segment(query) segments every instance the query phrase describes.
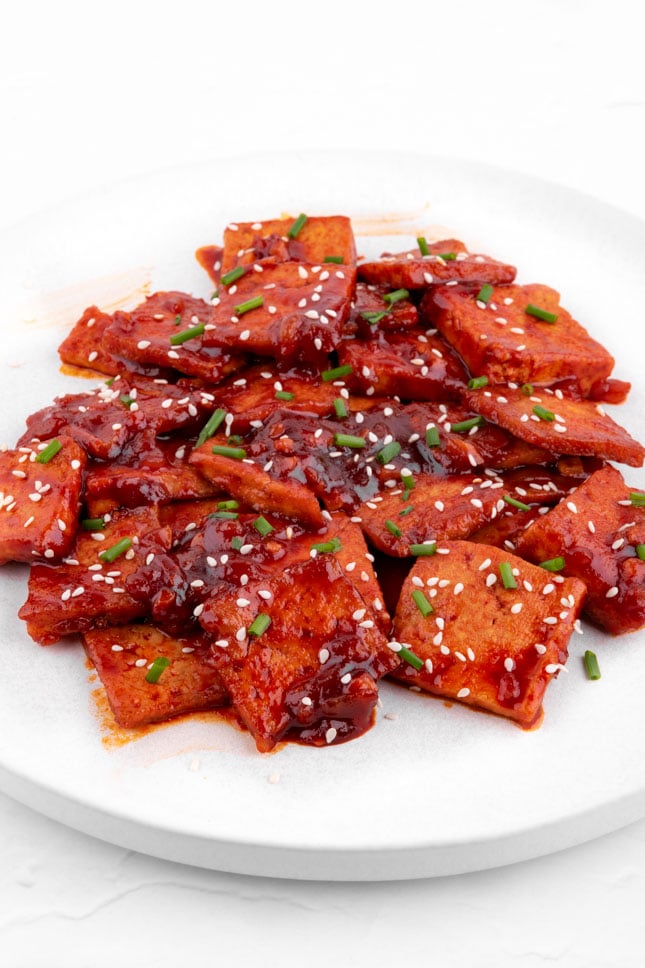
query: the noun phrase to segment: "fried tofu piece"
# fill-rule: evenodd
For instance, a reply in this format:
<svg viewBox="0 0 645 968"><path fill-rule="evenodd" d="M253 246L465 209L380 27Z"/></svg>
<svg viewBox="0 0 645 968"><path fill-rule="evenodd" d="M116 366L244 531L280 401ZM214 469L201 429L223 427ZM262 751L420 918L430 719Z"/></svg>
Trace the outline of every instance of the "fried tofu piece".
<svg viewBox="0 0 645 968"><path fill-rule="evenodd" d="M389 285L391 289L421 290L450 283L461 282L497 284L510 283L516 278L516 267L484 255L470 253L463 242L453 239L428 243L429 255L422 255L418 248L395 254L384 253L379 260L358 263L358 279L373 284Z"/></svg>
<svg viewBox="0 0 645 968"><path fill-rule="evenodd" d="M220 347L234 353L252 353L277 359L287 366L297 362L321 367L340 340L345 322L348 316L355 282L354 266L316 265L267 259L254 264L243 275L228 286L220 285L218 298L213 300L208 329L203 338L205 347Z"/></svg>
<svg viewBox="0 0 645 968"><path fill-rule="evenodd" d="M331 258L346 266L352 266L356 260L356 250L351 220L345 216L309 216L294 237L292 232L296 219L292 217L260 221L231 223L225 228L221 270L222 276L239 265L249 265L262 259L272 258L278 261L294 261L319 266L323 265Z"/></svg>
<svg viewBox="0 0 645 968"><path fill-rule="evenodd" d="M539 518L517 538L517 553L536 563L563 558L562 574L580 579L588 587L583 615L593 623L613 635L634 631L645 626L645 561L641 560L637 549L645 547L645 508L641 503L644 499L640 491L629 488L619 470L608 464L592 474L547 514ZM629 497L635 494L635 504Z"/></svg>
<svg viewBox="0 0 645 968"><path fill-rule="evenodd" d="M223 252L223 246L209 244L199 247L194 254L199 264L207 273L214 285L218 286L220 281Z"/></svg>
<svg viewBox="0 0 645 968"><path fill-rule="evenodd" d="M395 300L391 300L392 288L387 285L369 284L357 281L349 319L345 328L346 334L352 335L356 333L363 338L370 338L376 332L384 332L405 330L419 325L419 314L416 304L409 298L400 298L400 292Z"/></svg>
<svg viewBox="0 0 645 968"><path fill-rule="evenodd" d="M540 723L545 689L567 661L569 639L584 599L585 585L577 579L557 577L505 551L468 541L442 542L435 557L419 558L404 582L394 621L395 641L405 645L422 663L420 670L405 662L393 674L395 678L433 694L505 716L527 729ZM515 587L506 587L500 569L509 568Z"/></svg>
<svg viewBox="0 0 645 968"><path fill-rule="evenodd" d="M105 329L102 342L109 353L146 367L160 367L215 383L245 365L247 356L229 352L208 341L203 328L210 323L211 305L202 300L181 292L156 292L130 312L118 312L114 314L111 325ZM185 337L190 331L193 335Z"/></svg>
<svg viewBox="0 0 645 968"><path fill-rule="evenodd" d="M139 728L152 723L161 722L183 714L211 709L228 705L228 696L212 660L210 639L203 633L174 638L154 626L142 624L132 624L120 627L87 631L82 636L84 647L105 688L108 701L117 723L124 728ZM159 676L156 671L162 666Z"/></svg>
<svg viewBox="0 0 645 968"><path fill-rule="evenodd" d="M545 448L554 454L573 455L611 460L634 466L641 466L645 457L645 448L607 414L600 405L587 400L575 400L559 397L546 388L536 390L529 396L516 386L491 387L464 391L463 401L476 412L528 443Z"/></svg>
<svg viewBox="0 0 645 968"><path fill-rule="evenodd" d="M105 526L96 530L79 529L70 556L55 566L44 563L33 563L30 572L27 599L19 611L19 617L26 622L29 636L42 645L53 644L64 636L106 626L125 624L148 614L147 603L134 600L125 587L126 580L146 561L147 556L168 549L171 539L170 529L160 527L158 514L155 508L139 508L132 510L115 512Z"/></svg>
<svg viewBox="0 0 645 968"><path fill-rule="evenodd" d="M86 458L85 452L73 439L63 436L52 441L49 450L44 444L37 448L26 447L0 452L0 565L10 561L31 562L38 558L55 561L67 555L75 539ZM59 445L59 450L43 463L44 457Z"/></svg>
<svg viewBox="0 0 645 968"><path fill-rule="evenodd" d="M363 394L384 397L397 397L404 400L443 401L459 400L468 379L468 374L461 360L441 337L426 334L418 329L402 332L377 332L372 339L344 338L338 346L338 361L341 366L352 366L352 373L345 379L349 389Z"/></svg>
<svg viewBox="0 0 645 968"><path fill-rule="evenodd" d="M488 301L480 300L481 291L474 287L436 288L422 297L421 316L437 327L465 361L473 375L486 376L491 383L500 384L508 383L550 385L567 380L577 386L579 395L588 396L594 384L607 380L614 367L614 359L560 303L560 295L556 290L541 284L523 285L495 285ZM549 322L532 314L536 309L551 314L555 319Z"/></svg>
<svg viewBox="0 0 645 968"><path fill-rule="evenodd" d="M289 738L316 745L338 743L362 734L371 724L378 693L376 680L399 664L373 618L368 617L364 600L333 555L321 555L267 579L251 580L241 589L215 594L207 601L199 621L216 639L213 649L217 667L238 714L253 735L259 752L268 752L281 740Z"/></svg>
<svg viewBox="0 0 645 968"><path fill-rule="evenodd" d="M92 370L109 375L117 375L123 368L118 359L106 350L103 344L103 335L106 329L112 322L112 316L102 311L94 305L87 308L60 345L58 351L61 361L69 365Z"/></svg>

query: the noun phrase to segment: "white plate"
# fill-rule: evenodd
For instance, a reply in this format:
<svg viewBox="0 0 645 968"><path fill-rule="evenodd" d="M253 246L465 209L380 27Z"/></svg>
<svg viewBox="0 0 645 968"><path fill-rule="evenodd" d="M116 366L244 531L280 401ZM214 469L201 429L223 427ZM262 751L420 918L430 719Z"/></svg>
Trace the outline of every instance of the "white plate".
<svg viewBox="0 0 645 968"><path fill-rule="evenodd" d="M377 724L357 742L321 750L289 746L267 757L257 754L250 737L204 717L182 721L120 746L104 744L105 725L94 704L92 682L79 644L41 648L30 641L15 614L26 593L26 569L8 565L1 572L0 788L37 810L102 839L164 858L220 870L309 879L395 879L472 871L541 855L608 832L645 814L645 721L641 685L645 680L645 634L611 639L589 629L573 639L568 670L549 686L542 729L526 734L509 722L384 684ZM348 214L354 219L362 254L411 245L416 235L457 235L473 248L517 264L519 282L547 282L562 292L563 302L618 358L615 374L635 383L629 402L612 415L645 441L641 375L642 267L645 262L645 226L631 216L569 190L520 175L440 158L369 152L261 155L166 171L116 185L41 215L0 238L3 326L1 440L13 446L28 413L50 402L54 394L87 385L59 372L56 349L66 329L91 302L108 309L132 303L156 288L177 288L208 296L210 285L192 257L196 246L218 241L228 220L266 218L287 213ZM580 661L585 646L598 652L603 676L599 683L587 681ZM645 486L642 470L623 469L631 486Z"/></svg>

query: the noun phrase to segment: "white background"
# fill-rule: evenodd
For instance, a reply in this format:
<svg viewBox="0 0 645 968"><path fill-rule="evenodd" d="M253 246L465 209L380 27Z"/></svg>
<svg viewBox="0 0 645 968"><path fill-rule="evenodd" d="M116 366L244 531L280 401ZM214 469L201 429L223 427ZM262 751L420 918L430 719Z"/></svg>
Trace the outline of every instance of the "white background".
<svg viewBox="0 0 645 968"><path fill-rule="evenodd" d="M4 5L0 27L0 230L50 205L133 174L260 149L387 147L453 156L515 169L577 188L645 217L645 84L640 3L471 1L448 3L263 4L252 1L242 4L33 3ZM645 898L645 821L559 854L489 872L391 884L330 884L264 880L202 871L155 860L90 839L0 796L0 964L15 966L173 965L197 958L272 966L298 959L310 966L420 964L471 966L641 966L642 909ZM592 267L590 277L601 279L601 267Z"/></svg>

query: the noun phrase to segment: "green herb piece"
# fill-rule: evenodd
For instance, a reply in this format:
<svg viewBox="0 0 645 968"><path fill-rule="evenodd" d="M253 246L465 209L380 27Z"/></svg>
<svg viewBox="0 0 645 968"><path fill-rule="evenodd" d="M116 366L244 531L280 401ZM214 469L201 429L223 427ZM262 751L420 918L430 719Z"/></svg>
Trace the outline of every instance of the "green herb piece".
<svg viewBox="0 0 645 968"><path fill-rule="evenodd" d="M403 288L400 288L384 295L383 299L390 307L397 302L409 298L409 291Z"/></svg>
<svg viewBox="0 0 645 968"><path fill-rule="evenodd" d="M254 528L258 531L261 536L265 536L274 531L274 527L270 523L264 516L259 516L253 523Z"/></svg>
<svg viewBox="0 0 645 968"><path fill-rule="evenodd" d="M114 376L104 381L107 387L111 387L115 381L116 377Z"/></svg>
<svg viewBox="0 0 645 968"><path fill-rule="evenodd" d="M171 345L175 346L183 344L187 341L203 334L205 330L205 323L199 323L178 333L171 335L169 340Z"/></svg>
<svg viewBox="0 0 645 968"><path fill-rule="evenodd" d="M411 596L417 606L423 617L430 615L434 610L431 604L426 597L423 591L416 589L411 594Z"/></svg>
<svg viewBox="0 0 645 968"><path fill-rule="evenodd" d="M413 509L413 505L408 505L400 511L399 510L399 515L402 516L406 516L412 512L414 508Z"/></svg>
<svg viewBox="0 0 645 968"><path fill-rule="evenodd" d="M637 557L641 560L645 560L645 544L637 544L636 547L636 551Z"/></svg>
<svg viewBox="0 0 645 968"><path fill-rule="evenodd" d="M228 272L220 277L221 284L228 286L243 276L246 271L246 267L239 265L232 269Z"/></svg>
<svg viewBox="0 0 645 968"><path fill-rule="evenodd" d="M348 375L352 373L352 366L348 364L347 365L339 366L322 372L321 375L323 382L330 382Z"/></svg>
<svg viewBox="0 0 645 968"><path fill-rule="evenodd" d="M415 479L412 473L403 473L407 469L402 469L400 475L402 483L404 487L405 493L403 496L403 500L407 499L407 497L410 491L413 490L416 484Z"/></svg>
<svg viewBox="0 0 645 968"><path fill-rule="evenodd" d="M132 538L128 537L124 537L117 542L112 546L100 552L98 556L102 561L110 563L114 561L130 549L133 543Z"/></svg>
<svg viewBox="0 0 645 968"><path fill-rule="evenodd" d="M522 394L529 397L533 395L534 389L533 385L529 383L524 383L520 389Z"/></svg>
<svg viewBox="0 0 645 968"><path fill-rule="evenodd" d="M259 613L252 622L247 631L249 635L257 637L265 633L271 624L271 619L269 615L265 613Z"/></svg>
<svg viewBox="0 0 645 968"><path fill-rule="evenodd" d="M409 547L409 552L411 556L418 557L431 556L435 554L437 549L436 541L428 543L411 544Z"/></svg>
<svg viewBox="0 0 645 968"><path fill-rule="evenodd" d="M539 563L539 566L548 571L555 572L562 570L565 566L565 561L562 555Z"/></svg>
<svg viewBox="0 0 645 968"><path fill-rule="evenodd" d="M437 254L438 258L439 258L445 261L456 261L456 253L452 252L443 253Z"/></svg>
<svg viewBox="0 0 645 968"><path fill-rule="evenodd" d="M557 321L557 314L548 311L541 308L537 307L532 304L528 304L525 308L526 313L545 322L553 324Z"/></svg>
<svg viewBox="0 0 645 968"><path fill-rule="evenodd" d="M35 461L41 464L45 464L52 460L53 457L61 450L63 445L61 443L58 439L53 439L36 455Z"/></svg>
<svg viewBox="0 0 645 968"><path fill-rule="evenodd" d="M529 511L531 510L530 506L516 499L509 495L503 495L503 500L510 505L520 510L525 511Z"/></svg>
<svg viewBox="0 0 645 968"><path fill-rule="evenodd" d="M122 395L119 399L122 404L128 409L130 409L131 405L135 402L134 398L128 395Z"/></svg>
<svg viewBox="0 0 645 968"><path fill-rule="evenodd" d="M227 499L229 500L218 501L217 508L221 510L234 510L239 508L239 502L234 499Z"/></svg>
<svg viewBox="0 0 645 968"><path fill-rule="evenodd" d="M235 535L231 540L231 546L234 550L238 551L244 546L244 542L241 536Z"/></svg>
<svg viewBox="0 0 645 968"><path fill-rule="evenodd" d="M389 314L389 310L385 310L380 312L374 311L363 311L359 314L369 323L370 326L374 326L378 324L383 318Z"/></svg>
<svg viewBox="0 0 645 968"><path fill-rule="evenodd" d="M418 237L417 242L420 252L421 256L429 256L430 252L427 241L425 237Z"/></svg>
<svg viewBox="0 0 645 968"><path fill-rule="evenodd" d="M346 418L348 415L348 411L347 406L343 398L336 398L333 403L334 408L336 415L339 419Z"/></svg>
<svg viewBox="0 0 645 968"><path fill-rule="evenodd" d="M590 650L586 650L584 654L584 663L588 678L591 680L599 680L601 676L599 665L596 654Z"/></svg>
<svg viewBox="0 0 645 968"><path fill-rule="evenodd" d="M397 654L402 660L406 662L418 671L422 669L424 664L422 660L411 650L404 646L400 646L402 647L397 652Z"/></svg>
<svg viewBox="0 0 645 968"><path fill-rule="evenodd" d="M182 321L182 317L180 313L175 316L174 323L175 327L176 326L180 325Z"/></svg>
<svg viewBox="0 0 645 968"><path fill-rule="evenodd" d="M481 288L479 292L476 297L476 301L483 303L487 305L490 299L493 294L493 286L489 284L484 284Z"/></svg>
<svg viewBox="0 0 645 968"><path fill-rule="evenodd" d="M335 446L342 447L344 446L356 449L365 447L365 441L363 437L340 433L334 434L333 442Z"/></svg>
<svg viewBox="0 0 645 968"><path fill-rule="evenodd" d="M233 307L235 314L239 316L259 307L263 306L263 296L259 295Z"/></svg>
<svg viewBox="0 0 645 968"><path fill-rule="evenodd" d="M632 506L641 507L645 507L645 493L635 492L629 492L629 499Z"/></svg>
<svg viewBox="0 0 645 968"><path fill-rule="evenodd" d="M343 257L335 255L329 255L324 257L323 262L328 263L343 264Z"/></svg>
<svg viewBox="0 0 645 968"><path fill-rule="evenodd" d="M311 550L320 553L334 553L342 547L340 539L334 537L326 542L315 543L311 546Z"/></svg>
<svg viewBox="0 0 645 968"><path fill-rule="evenodd" d="M295 220L292 224L287 233L288 237L294 239L298 236L300 232L306 223L308 219L307 214L301 213Z"/></svg>
<svg viewBox="0 0 645 968"><path fill-rule="evenodd" d="M239 516L238 512L225 510L219 510L212 513L209 517L217 519L232 520L236 520Z"/></svg>
<svg viewBox="0 0 645 968"><path fill-rule="evenodd" d="M388 531L397 538L401 536L401 531L399 527L391 520L387 519L385 523L385 526Z"/></svg>
<svg viewBox="0 0 645 968"><path fill-rule="evenodd" d="M517 588L517 585L510 563L506 562L501 562L499 566L499 570L503 585L507 589Z"/></svg>
<svg viewBox="0 0 645 968"><path fill-rule="evenodd" d="M221 445L214 445L212 448L212 454L220 456L225 456L234 459L240 460L246 458L246 451L244 448Z"/></svg>
<svg viewBox="0 0 645 968"><path fill-rule="evenodd" d="M464 433L470 431L472 428L481 426L485 424L485 417L479 415L451 425L451 431L459 433Z"/></svg>
<svg viewBox="0 0 645 968"><path fill-rule="evenodd" d="M101 530L105 528L105 523L104 518L101 517L97 518L93 518L83 519L81 523L82 529L90 531Z"/></svg>
<svg viewBox="0 0 645 968"><path fill-rule="evenodd" d="M195 443L195 447L199 447L208 439L213 436L221 424L225 420L226 412L223 408L218 408L212 414L202 429Z"/></svg>
<svg viewBox="0 0 645 968"><path fill-rule="evenodd" d="M426 429L425 437L427 446L434 447L440 445L440 438L438 429L435 425Z"/></svg>
<svg viewBox="0 0 645 968"><path fill-rule="evenodd" d="M380 450L376 455L376 459L383 465L387 464L401 452L401 445L396 441L391 441Z"/></svg>
<svg viewBox="0 0 645 968"><path fill-rule="evenodd" d="M289 391L280 390L275 392L275 399L286 401L291 401L294 397L294 393Z"/></svg>
<svg viewBox="0 0 645 968"><path fill-rule="evenodd" d="M532 412L542 420L551 422L555 420L555 416L553 412L539 405L535 405Z"/></svg>
<svg viewBox="0 0 645 968"><path fill-rule="evenodd" d="M487 385L489 381L487 376L482 376L476 377L470 379L467 384L469 389L477 389L483 387Z"/></svg>
<svg viewBox="0 0 645 968"><path fill-rule="evenodd" d="M170 664L170 660L164 656L157 656L148 670L145 678L148 683L157 683L163 672Z"/></svg>

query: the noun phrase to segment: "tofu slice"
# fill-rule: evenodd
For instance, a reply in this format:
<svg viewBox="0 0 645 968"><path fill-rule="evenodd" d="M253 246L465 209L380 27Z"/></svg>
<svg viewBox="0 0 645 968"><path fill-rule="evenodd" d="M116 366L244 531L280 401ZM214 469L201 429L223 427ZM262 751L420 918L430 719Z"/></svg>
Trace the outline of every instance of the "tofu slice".
<svg viewBox="0 0 645 968"><path fill-rule="evenodd" d="M351 221L347 216L309 216L293 238L292 232L297 216L249 222L230 223L224 230L221 275L240 265L248 265L261 259L270 257L279 261L294 261L316 265L325 265L328 258L340 259L342 265L351 266L357 261L355 243ZM328 268L335 263L327 263Z"/></svg>
<svg viewBox="0 0 645 968"><path fill-rule="evenodd" d="M469 252L463 242L455 239L445 239L428 244L429 255L422 255L419 248L393 254L386 253L378 260L363 262L358 265L358 279L367 283L387 285L392 289L422 290L455 282L474 282L494 284L512 283L517 273L514 266L494 259L489 256Z"/></svg>

